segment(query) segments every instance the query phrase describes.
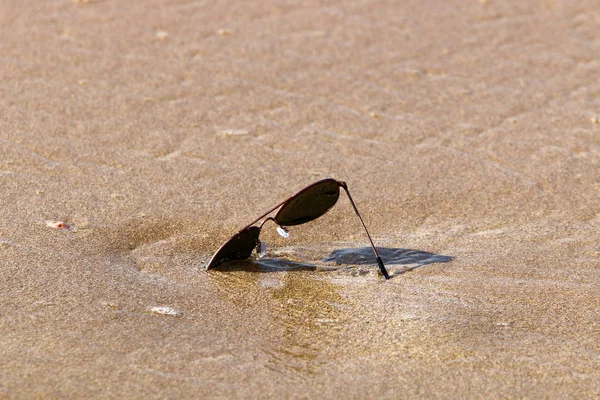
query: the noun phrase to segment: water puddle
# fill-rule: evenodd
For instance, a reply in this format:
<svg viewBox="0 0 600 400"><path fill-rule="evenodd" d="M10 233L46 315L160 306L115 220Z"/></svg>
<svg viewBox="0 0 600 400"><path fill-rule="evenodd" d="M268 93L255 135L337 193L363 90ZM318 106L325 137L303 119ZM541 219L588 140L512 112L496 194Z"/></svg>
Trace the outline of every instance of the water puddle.
<svg viewBox="0 0 600 400"><path fill-rule="evenodd" d="M361 276L373 273L374 275L378 270L376 260L371 247L346 248L335 249L325 258L318 249L289 247L273 251L269 251L260 258L226 263L219 267L220 271L274 272L291 271L335 271L343 273L348 273L354 276ZM452 261L453 257L420 250L401 248L382 248L377 249L379 254L391 275L398 275L432 263L444 263Z"/></svg>

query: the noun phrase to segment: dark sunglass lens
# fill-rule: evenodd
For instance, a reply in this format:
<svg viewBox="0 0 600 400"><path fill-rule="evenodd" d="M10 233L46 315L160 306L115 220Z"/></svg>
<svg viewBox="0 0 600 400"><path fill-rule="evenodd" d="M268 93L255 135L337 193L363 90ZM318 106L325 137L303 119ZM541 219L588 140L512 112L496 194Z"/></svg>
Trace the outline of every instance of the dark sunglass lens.
<svg viewBox="0 0 600 400"><path fill-rule="evenodd" d="M314 220L327 212L337 201L339 197L339 183L333 179L325 179L314 184L304 189L295 195L280 208L274 219L277 224L281 226L291 226L305 223Z"/></svg>
<svg viewBox="0 0 600 400"><path fill-rule="evenodd" d="M219 248L219 249L213 256L206 267L207 270L213 268L214 268L227 261L242 260L249 258L252 252L256 247L259 242L260 227L252 226L241 231L235 235Z"/></svg>

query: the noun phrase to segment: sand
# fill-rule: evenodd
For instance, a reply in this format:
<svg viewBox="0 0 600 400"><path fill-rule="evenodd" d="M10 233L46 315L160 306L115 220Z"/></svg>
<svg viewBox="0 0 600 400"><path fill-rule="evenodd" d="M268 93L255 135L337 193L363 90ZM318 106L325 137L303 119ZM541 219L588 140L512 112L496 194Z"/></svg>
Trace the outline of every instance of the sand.
<svg viewBox="0 0 600 400"><path fill-rule="evenodd" d="M390 2L383 0L347 2L60 1L2 1L0 10L0 398L599 398L600 390L600 18L599 1L514 1ZM377 246L384 249L392 279L385 281L369 259L368 243L348 200L343 197L329 213L308 224L290 228L290 238L283 240L268 223L261 236L269 250L264 260L237 264L206 273L203 268L219 245L257 216L306 185L327 176L346 181Z"/></svg>

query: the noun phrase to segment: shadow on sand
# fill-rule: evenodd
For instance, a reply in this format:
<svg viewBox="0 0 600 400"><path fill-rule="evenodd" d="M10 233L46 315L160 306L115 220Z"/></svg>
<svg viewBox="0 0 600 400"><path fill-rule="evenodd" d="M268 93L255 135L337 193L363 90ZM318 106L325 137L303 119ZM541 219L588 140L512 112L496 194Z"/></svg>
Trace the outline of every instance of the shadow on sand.
<svg viewBox="0 0 600 400"><path fill-rule="evenodd" d="M431 263L444 263L452 261L453 257L419 250L398 248L376 248L391 276L399 275ZM333 250L328 257L321 261L341 265L377 266L371 247L361 247L359 248L348 248Z"/></svg>
<svg viewBox="0 0 600 400"><path fill-rule="evenodd" d="M299 262L284 258L265 258L257 260L249 260L229 262L220 266L219 270L226 271L268 272L291 271L338 270L336 266L365 267L377 266L371 247L360 247L358 248L345 248L333 250L326 258L322 259L319 265L306 262ZM453 257L419 250L396 248L377 248L379 253L391 276L399 275L432 263L444 263L452 261Z"/></svg>

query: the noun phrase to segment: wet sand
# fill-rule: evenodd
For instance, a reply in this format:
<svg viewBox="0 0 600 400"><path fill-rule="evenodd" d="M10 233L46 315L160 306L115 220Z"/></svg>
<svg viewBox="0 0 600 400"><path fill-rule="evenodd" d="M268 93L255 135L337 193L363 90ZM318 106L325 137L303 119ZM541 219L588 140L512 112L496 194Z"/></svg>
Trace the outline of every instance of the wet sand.
<svg viewBox="0 0 600 400"><path fill-rule="evenodd" d="M600 51L600 3L596 1L560 2L406 2L400 5L380 0L343 3L152 1L130 4L114 1L3 2L0 11L0 398L598 398L600 394ZM297 190L325 176L345 180L393 276L386 282L368 260L368 242L346 198L320 219L292 229L284 241L268 223L260 237L270 246L265 259L209 272L202 270L214 251L237 230ZM46 222L63 221L68 230Z"/></svg>

